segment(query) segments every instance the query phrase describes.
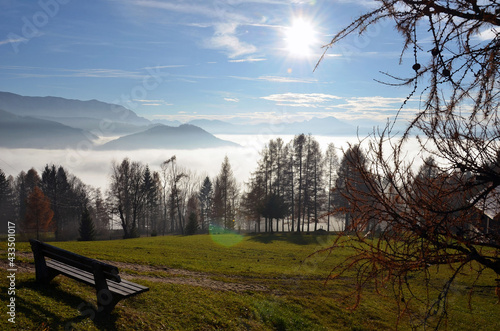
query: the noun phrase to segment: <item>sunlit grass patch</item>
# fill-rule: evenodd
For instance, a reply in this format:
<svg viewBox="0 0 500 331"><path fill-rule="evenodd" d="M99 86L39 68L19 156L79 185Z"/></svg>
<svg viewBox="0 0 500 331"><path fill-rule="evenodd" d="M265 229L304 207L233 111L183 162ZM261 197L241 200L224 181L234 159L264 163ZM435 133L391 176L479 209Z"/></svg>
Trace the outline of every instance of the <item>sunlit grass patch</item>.
<svg viewBox="0 0 500 331"><path fill-rule="evenodd" d="M355 298L350 295L355 290L353 273L349 273L336 280L325 282L331 268L349 254L348 250L340 249L310 256L319 249L328 247L335 237L291 234L263 234L243 237L237 244L228 246L217 244L209 235L157 237L110 241L84 242L53 242L56 246L87 256L116 263L121 273L135 282L150 287L148 292L120 301L108 321L96 321L81 313L95 304L95 289L59 275L48 288L42 288L34 282L34 272L18 274L19 289L16 293L19 302L16 326L21 329L60 330L68 323L77 330L112 329L175 330L392 330L396 328L398 310L392 288L386 284L376 292L373 284L366 287L361 304L357 310L348 310ZM448 330L500 330L499 319L500 305L495 305L496 297L487 279L480 281L472 296L472 311L468 305L469 286L472 275L465 269L450 291ZM414 308L411 322L406 314L399 320L399 330L411 330L410 324L425 315L424 303ZM434 296L450 271L443 267L431 269L436 278L429 293ZM423 299L427 294L421 274L415 274L410 280L415 295ZM19 242L16 247L23 257L18 262L32 262L29 244ZM7 298L7 290L2 282L0 298L4 303ZM6 274L2 269L0 277L5 278ZM5 250L5 244L0 244L0 249ZM0 313L6 313L3 304Z"/></svg>

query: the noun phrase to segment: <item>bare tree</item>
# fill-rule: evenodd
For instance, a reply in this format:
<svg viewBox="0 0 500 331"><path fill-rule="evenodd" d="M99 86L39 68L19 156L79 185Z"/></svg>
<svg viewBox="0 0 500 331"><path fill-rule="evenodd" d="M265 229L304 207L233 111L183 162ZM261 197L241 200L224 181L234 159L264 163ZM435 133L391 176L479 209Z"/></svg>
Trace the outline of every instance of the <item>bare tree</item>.
<svg viewBox="0 0 500 331"><path fill-rule="evenodd" d="M330 218L332 211L334 184L336 177L337 170L339 166L339 162L337 153L334 144L330 143L327 148L325 155L326 171L326 180L328 183L327 190L328 190L327 213L327 231L330 232Z"/></svg>
<svg viewBox="0 0 500 331"><path fill-rule="evenodd" d="M499 214L500 210L494 202L499 200L500 170L499 147L500 128L498 112L499 100L499 76L500 36L496 29L500 24L500 4L496 1L456 0L378 0L375 9L359 17L334 36L327 49L334 47L350 34L363 32L370 26L384 19L390 19L404 38L400 62L407 51L412 54L413 76L401 77L387 73L386 84L407 86L411 89L402 109L414 95L420 94L424 100L419 110L400 138L395 142L392 122L368 142L365 165L358 159L347 160L349 166L357 172L366 189L360 190L348 183L343 198L347 201L343 211L352 215L352 228L355 232L349 236L341 236L330 249L341 246L356 247L356 253L345 260L343 264L335 267L335 273L356 270L358 301L362 290L368 283L383 284L392 282L401 312L417 314L411 309L412 297L425 302L429 311L418 319L428 324L431 316L438 316L434 325L437 329L446 317L449 290L459 273L467 269L476 275L471 287L483 276L493 282L500 277L500 231L497 217L485 224L483 220L491 213ZM416 298L412 291L408 291L408 279L416 272L422 272L427 280L423 284L430 284L431 268L437 265L448 265L452 271L436 297ZM428 162L427 176L414 170L415 160L405 159L408 142L414 135L418 138L422 155L432 156L437 162L432 165ZM365 232L378 228L378 240L369 240ZM429 49L423 49L422 40L431 41ZM429 83L421 87L417 83L425 80ZM430 58L426 64L421 61L424 57Z"/></svg>
<svg viewBox="0 0 500 331"><path fill-rule="evenodd" d="M239 194L237 184L227 155L222 162L220 172L215 181L214 196L214 203L215 215L222 226L226 229L234 229L234 222L236 214L236 200Z"/></svg>
<svg viewBox="0 0 500 331"><path fill-rule="evenodd" d="M169 176L170 188L170 206L171 228L172 233L177 229L184 235L184 219L182 211L183 195L183 191L185 195L185 190L182 190L180 185L182 180L185 178L189 178L187 174L178 168L176 161L176 157L174 154L170 159L163 162L162 167L166 169L170 168ZM177 222L175 221L175 217L177 217Z"/></svg>
<svg viewBox="0 0 500 331"><path fill-rule="evenodd" d="M95 220L95 224L98 235L104 236L110 230L111 222L111 216L109 212L109 207L103 197L100 189L98 188L90 191L91 197L89 205L89 211L93 220Z"/></svg>
<svg viewBox="0 0 500 331"><path fill-rule="evenodd" d="M297 209L297 232L301 232L301 213L303 210L304 200L303 202L304 180L304 158L306 154L304 150L306 142L306 138L304 134L300 134L302 135L295 136L293 143L294 153L294 171L297 175L295 178L298 183L297 198L296 211ZM292 220L292 232L294 229L294 225Z"/></svg>
<svg viewBox="0 0 500 331"><path fill-rule="evenodd" d="M112 168L111 186L110 193L113 199L113 210L119 213L120 222L124 232L124 238L131 238L139 236L138 227L140 218L144 210L146 193L142 185L144 173L144 166L137 162L131 162L127 157L119 164L113 163Z"/></svg>

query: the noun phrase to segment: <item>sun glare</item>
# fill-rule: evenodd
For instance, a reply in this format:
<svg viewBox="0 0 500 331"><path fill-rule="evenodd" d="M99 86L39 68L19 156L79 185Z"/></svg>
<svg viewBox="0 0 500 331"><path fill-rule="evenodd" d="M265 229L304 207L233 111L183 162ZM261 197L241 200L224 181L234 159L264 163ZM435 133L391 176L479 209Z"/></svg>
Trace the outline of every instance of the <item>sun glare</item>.
<svg viewBox="0 0 500 331"><path fill-rule="evenodd" d="M294 20L292 25L286 29L285 34L285 39L288 51L290 55L300 57L306 57L312 54L312 47L316 42L316 32L314 28L313 24L307 21L302 18L299 18Z"/></svg>

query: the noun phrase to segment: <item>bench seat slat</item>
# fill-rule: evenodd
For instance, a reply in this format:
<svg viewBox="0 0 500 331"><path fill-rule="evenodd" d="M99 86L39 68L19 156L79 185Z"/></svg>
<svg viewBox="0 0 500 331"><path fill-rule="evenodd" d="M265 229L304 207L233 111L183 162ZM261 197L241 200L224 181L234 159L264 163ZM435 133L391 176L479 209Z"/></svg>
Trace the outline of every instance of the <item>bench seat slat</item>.
<svg viewBox="0 0 500 331"><path fill-rule="evenodd" d="M129 281L123 280L119 283L123 288L126 288L130 290L130 291L142 293L143 291L147 291L148 289L148 288L139 284L134 283Z"/></svg>
<svg viewBox="0 0 500 331"><path fill-rule="evenodd" d="M54 260L46 260L47 267L54 269L63 274L69 277L83 282L94 287L95 283L93 274L58 261ZM127 297L147 291L148 289L147 287L127 281L122 280L120 283L115 282L111 280L107 280L108 287L111 292L122 296Z"/></svg>
<svg viewBox="0 0 500 331"><path fill-rule="evenodd" d="M118 270L116 267L103 263L102 262L81 256L80 256L79 260L74 260L70 257L66 256L60 254L60 251L55 252L49 251L44 251L45 256L72 266L79 269L84 270L88 272L92 272L93 271L92 267L92 263L97 263L105 269L103 271L107 278L111 278L115 280L121 280L118 274Z"/></svg>
<svg viewBox="0 0 500 331"><path fill-rule="evenodd" d="M47 267L54 269L63 274L69 277L83 282L94 287L95 286L95 282L93 274L76 268L65 264L61 262L53 260L47 260ZM133 295L134 293L127 292L122 290L118 287L113 284L107 279L108 288L111 292L122 296L127 297Z"/></svg>
<svg viewBox="0 0 500 331"><path fill-rule="evenodd" d="M55 260L47 259L46 261L47 267L54 269L65 275L69 276L73 276L78 279L82 281L91 285L95 285L94 282L93 274L83 270L76 268Z"/></svg>

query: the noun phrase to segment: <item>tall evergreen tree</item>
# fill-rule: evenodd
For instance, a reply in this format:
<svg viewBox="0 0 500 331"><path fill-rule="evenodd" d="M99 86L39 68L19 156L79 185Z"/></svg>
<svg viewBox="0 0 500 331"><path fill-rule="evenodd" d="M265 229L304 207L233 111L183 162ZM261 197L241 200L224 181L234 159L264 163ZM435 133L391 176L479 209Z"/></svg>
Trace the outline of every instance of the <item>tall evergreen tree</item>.
<svg viewBox="0 0 500 331"><path fill-rule="evenodd" d="M27 173L23 171L20 172L16 179L16 194L17 216L18 220L24 221L26 216L27 208L27 201L29 196L32 192L34 188L38 186L40 181L40 178L37 172L33 167Z"/></svg>
<svg viewBox="0 0 500 331"><path fill-rule="evenodd" d="M56 240L69 239L75 239L77 236L77 230L79 226L79 222L83 211L88 202L88 194L87 186L80 181L77 177L67 173L65 169L61 166L57 167L54 165L46 165L42 174L40 185L42 190L51 202L51 208L54 212L53 220L56 227Z"/></svg>
<svg viewBox="0 0 500 331"><path fill-rule="evenodd" d="M91 241L95 240L96 232L94 222L87 208L86 207L82 214L79 229L80 238L78 239L81 241Z"/></svg>
<svg viewBox="0 0 500 331"><path fill-rule="evenodd" d="M0 168L0 226L2 226L2 232L7 230L7 222L11 221L15 221L15 208L14 193L13 188L11 184L11 180L8 179L3 171Z"/></svg>
<svg viewBox="0 0 500 331"><path fill-rule="evenodd" d="M200 212L200 217L201 229L204 230L208 229L208 226L210 222L210 216L212 212L213 206L213 190L212 183L207 175L204 180L199 192Z"/></svg>
<svg viewBox="0 0 500 331"><path fill-rule="evenodd" d="M146 165L144 172L143 179L142 188L144 192L145 202L144 216L142 222L140 222L140 231L149 233L152 227L153 219L157 205L157 195L158 197L157 187L154 178L154 174L152 175L148 165Z"/></svg>
<svg viewBox="0 0 500 331"><path fill-rule="evenodd" d="M186 235L193 235L197 232L198 228L198 221L197 216L195 212L191 212L189 215L188 220L185 231Z"/></svg>

